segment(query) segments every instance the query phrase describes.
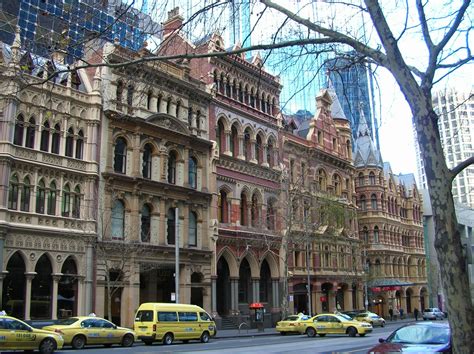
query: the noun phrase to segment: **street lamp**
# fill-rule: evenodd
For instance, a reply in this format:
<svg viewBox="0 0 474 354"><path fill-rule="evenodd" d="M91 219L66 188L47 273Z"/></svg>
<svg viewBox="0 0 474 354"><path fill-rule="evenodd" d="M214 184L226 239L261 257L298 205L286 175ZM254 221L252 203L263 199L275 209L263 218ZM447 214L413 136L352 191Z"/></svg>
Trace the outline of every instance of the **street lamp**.
<svg viewBox="0 0 474 354"><path fill-rule="evenodd" d="M368 287L367 282L368 284L369 268L369 263L367 262L367 258L366 249L364 249L364 266L363 264L364 273L363 271L364 277L364 306L365 310L368 310L369 301L368 298Z"/></svg>

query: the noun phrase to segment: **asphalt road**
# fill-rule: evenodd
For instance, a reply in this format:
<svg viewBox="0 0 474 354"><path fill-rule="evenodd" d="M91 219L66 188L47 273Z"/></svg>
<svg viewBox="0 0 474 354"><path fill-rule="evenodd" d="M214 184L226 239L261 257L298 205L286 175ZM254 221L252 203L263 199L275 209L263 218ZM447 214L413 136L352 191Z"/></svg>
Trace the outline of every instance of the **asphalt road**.
<svg viewBox="0 0 474 354"><path fill-rule="evenodd" d="M289 335L285 336L273 335L216 339L211 339L210 343L204 344L196 341L192 341L186 344L179 342L174 343L168 346L156 343L151 346L145 346L140 341L130 348L123 348L119 346L108 348L101 346L87 347L80 351L75 351L69 348L63 349L55 353L71 354L80 352L85 354L132 353L150 354L155 353L193 353L197 352L216 353L294 353L302 354L311 353L329 353L340 352L356 354L367 353L368 349L377 344L380 337L386 337L401 324L391 323L384 328L375 328L373 332L365 337L350 337L346 335L329 335L325 337L319 337L309 338L305 335Z"/></svg>

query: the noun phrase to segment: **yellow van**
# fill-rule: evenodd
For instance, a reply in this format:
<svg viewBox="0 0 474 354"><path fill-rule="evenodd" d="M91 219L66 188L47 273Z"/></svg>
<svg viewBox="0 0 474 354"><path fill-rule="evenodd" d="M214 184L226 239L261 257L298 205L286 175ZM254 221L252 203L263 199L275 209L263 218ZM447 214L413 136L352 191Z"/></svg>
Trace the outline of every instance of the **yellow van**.
<svg viewBox="0 0 474 354"><path fill-rule="evenodd" d="M145 303L140 305L135 317L134 328L138 338L142 340L146 345L150 345L156 341L161 341L167 345L171 344L174 340L180 340L186 343L190 340L199 340L204 343L207 343L211 336L216 336L216 326L211 316L204 310L200 307L195 305L166 303Z"/></svg>

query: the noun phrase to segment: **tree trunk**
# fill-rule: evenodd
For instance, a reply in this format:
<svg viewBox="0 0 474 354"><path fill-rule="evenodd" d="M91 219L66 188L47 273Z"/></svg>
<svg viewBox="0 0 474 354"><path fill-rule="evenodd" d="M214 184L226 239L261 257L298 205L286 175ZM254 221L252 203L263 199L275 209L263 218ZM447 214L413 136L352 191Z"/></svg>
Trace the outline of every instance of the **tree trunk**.
<svg viewBox="0 0 474 354"><path fill-rule="evenodd" d="M432 110L431 96L425 94L424 101L409 101L413 115L425 169L435 225L435 247L440 267L440 273L447 302L448 317L453 337L454 353L470 353L474 342L474 311L472 306L466 257L464 253L457 221L452 193L452 182L453 176L446 163L441 144L438 127L438 115Z"/></svg>

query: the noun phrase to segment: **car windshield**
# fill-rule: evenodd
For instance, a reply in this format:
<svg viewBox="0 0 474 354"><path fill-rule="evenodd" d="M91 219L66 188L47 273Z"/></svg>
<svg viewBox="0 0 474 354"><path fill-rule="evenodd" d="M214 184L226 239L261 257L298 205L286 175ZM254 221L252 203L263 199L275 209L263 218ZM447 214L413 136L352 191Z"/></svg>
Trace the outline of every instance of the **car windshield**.
<svg viewBox="0 0 474 354"><path fill-rule="evenodd" d="M386 341L392 343L417 344L445 344L449 342L450 335L450 331L449 327L434 326L420 325L414 325L410 326L403 327L394 332Z"/></svg>
<svg viewBox="0 0 474 354"><path fill-rule="evenodd" d="M57 321L55 324L60 325L70 325L78 321L78 318L71 317L73 318L62 319Z"/></svg>

